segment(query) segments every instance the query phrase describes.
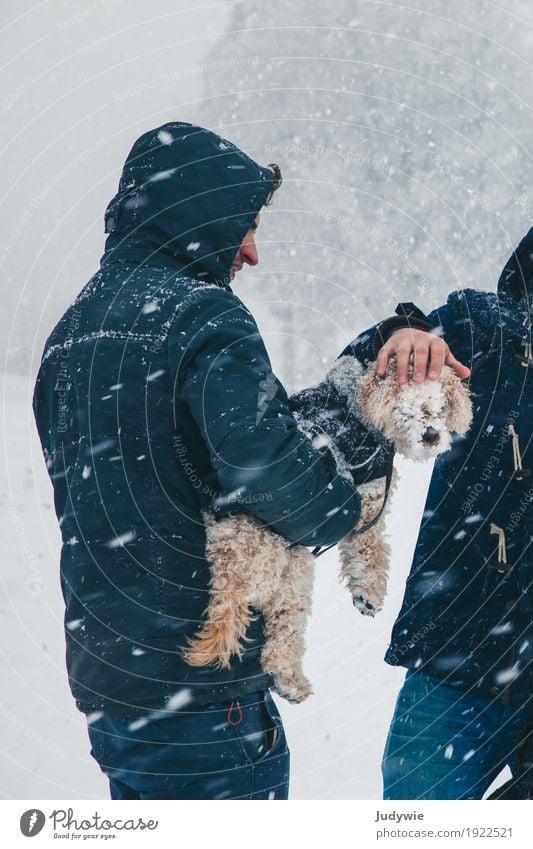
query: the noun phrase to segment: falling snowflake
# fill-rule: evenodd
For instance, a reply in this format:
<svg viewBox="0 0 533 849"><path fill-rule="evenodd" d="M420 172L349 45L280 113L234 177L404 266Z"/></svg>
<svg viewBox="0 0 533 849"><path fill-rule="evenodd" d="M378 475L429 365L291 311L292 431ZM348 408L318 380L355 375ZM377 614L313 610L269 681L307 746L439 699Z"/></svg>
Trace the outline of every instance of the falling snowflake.
<svg viewBox="0 0 533 849"><path fill-rule="evenodd" d="M169 178L174 175L174 173L179 169L175 168L164 170L157 172L149 178L151 182L156 182L164 180Z"/></svg>
<svg viewBox="0 0 533 849"><path fill-rule="evenodd" d="M142 310L143 315L144 314L149 314L159 309L159 305L157 301L148 301L144 306Z"/></svg>
<svg viewBox="0 0 533 849"><path fill-rule="evenodd" d="M515 679L519 674L518 664L516 662L513 666L502 670L495 675L495 680L498 685L503 685L507 684Z"/></svg>
<svg viewBox="0 0 533 849"><path fill-rule="evenodd" d="M514 628L512 621L506 621L508 622L501 623L495 626L491 629L489 633L496 636L513 632Z"/></svg>
<svg viewBox="0 0 533 849"><path fill-rule="evenodd" d="M150 719L144 718L136 720L135 720L128 725L128 730L133 731L137 730L148 724L149 720Z"/></svg>
<svg viewBox="0 0 533 849"><path fill-rule="evenodd" d="M147 380L148 381L152 381L156 379L165 373L165 370L161 369L160 369L148 375Z"/></svg>
<svg viewBox="0 0 533 849"><path fill-rule="evenodd" d="M157 135L158 138L161 144L168 145L172 144L173 140L173 137L171 133L165 130L160 130Z"/></svg>
<svg viewBox="0 0 533 849"><path fill-rule="evenodd" d="M180 709L186 705L190 702L192 697L192 691L188 688L183 688L172 695L168 699L166 703L167 708L174 710Z"/></svg>
<svg viewBox="0 0 533 849"><path fill-rule="evenodd" d="M132 541L136 538L136 532L132 530L119 535L112 539L107 543L107 547L113 549L123 546Z"/></svg>
<svg viewBox="0 0 533 849"><path fill-rule="evenodd" d="M113 446L116 440L113 439L105 439L92 445L90 449L88 449L88 453L96 455Z"/></svg>
<svg viewBox="0 0 533 849"><path fill-rule="evenodd" d="M96 711L92 713L86 715L86 720L88 724L91 724L97 721L104 716L102 711Z"/></svg>

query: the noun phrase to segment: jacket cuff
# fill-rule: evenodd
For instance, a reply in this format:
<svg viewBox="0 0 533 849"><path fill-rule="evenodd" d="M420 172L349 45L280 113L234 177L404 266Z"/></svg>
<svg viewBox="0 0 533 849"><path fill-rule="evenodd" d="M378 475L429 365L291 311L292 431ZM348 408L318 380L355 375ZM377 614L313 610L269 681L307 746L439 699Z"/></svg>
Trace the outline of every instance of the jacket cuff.
<svg viewBox="0 0 533 849"><path fill-rule="evenodd" d="M331 383L341 398L348 403L348 408L349 412L353 412L352 408L355 403L356 391L359 382L365 371L363 366L354 355L342 354L334 363L327 373L326 380Z"/></svg>
<svg viewBox="0 0 533 849"><path fill-rule="evenodd" d="M325 380L320 384L290 396L291 408L299 429L310 441L313 447L334 463L338 475L354 486L384 474L383 456L385 441L383 435L364 424L357 413L357 384L366 371L354 355L343 355L336 360L327 373Z"/></svg>

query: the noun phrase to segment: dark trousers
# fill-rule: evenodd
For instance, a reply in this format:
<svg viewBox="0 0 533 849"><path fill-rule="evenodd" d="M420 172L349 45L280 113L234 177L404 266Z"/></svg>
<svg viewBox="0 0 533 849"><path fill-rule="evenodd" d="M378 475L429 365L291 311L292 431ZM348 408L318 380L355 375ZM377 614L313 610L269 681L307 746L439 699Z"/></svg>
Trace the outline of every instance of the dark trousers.
<svg viewBox="0 0 533 849"><path fill-rule="evenodd" d="M189 799L247 799L284 800L288 798L290 756L281 717L269 690L248 695L232 702L214 703L181 709L172 713L157 711L136 717L118 718L104 714L88 724L91 752L109 781L111 799Z"/></svg>
<svg viewBox="0 0 533 849"><path fill-rule="evenodd" d="M480 799L505 766L509 766L513 775L519 775L521 770L519 755L531 732L533 724L533 696L519 707L506 706L462 691L441 679L409 670L399 694L390 728L383 759L384 800Z"/></svg>

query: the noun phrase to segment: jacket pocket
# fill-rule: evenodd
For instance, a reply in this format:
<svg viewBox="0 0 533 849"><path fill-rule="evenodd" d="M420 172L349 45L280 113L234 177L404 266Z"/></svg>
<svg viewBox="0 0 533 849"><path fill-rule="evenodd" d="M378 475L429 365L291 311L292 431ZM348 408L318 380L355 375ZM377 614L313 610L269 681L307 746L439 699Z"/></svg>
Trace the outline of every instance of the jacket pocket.
<svg viewBox="0 0 533 849"><path fill-rule="evenodd" d="M253 765L259 764L268 758L282 753L287 747L287 743L281 717L274 701L269 691L265 691L255 705L247 705L243 707L243 721L233 727L247 761Z"/></svg>

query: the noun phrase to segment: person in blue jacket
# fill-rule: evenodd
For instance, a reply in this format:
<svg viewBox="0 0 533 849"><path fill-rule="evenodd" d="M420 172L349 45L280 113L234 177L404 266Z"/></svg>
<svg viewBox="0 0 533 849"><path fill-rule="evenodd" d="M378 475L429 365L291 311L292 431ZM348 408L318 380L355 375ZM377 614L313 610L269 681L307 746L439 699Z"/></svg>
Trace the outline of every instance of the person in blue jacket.
<svg viewBox="0 0 533 849"><path fill-rule="evenodd" d="M310 400L288 395L275 374L253 316L231 289L231 280L242 267L259 262L254 236L262 208L282 181L278 166L262 167L217 133L176 121L144 134L135 142L125 162L118 190L105 211L106 246L99 268L54 327L45 345L34 391L33 406L62 536L60 577L65 606L64 626L69 684L77 706L87 717L92 754L109 780L112 799L285 799L288 793L289 753L280 715L268 690L273 683L259 665L264 638L262 616L257 616L247 632L244 653L229 669L193 668L182 659L187 640L200 627L208 601L209 577L202 510L245 510L291 542L313 547L337 542L356 525L361 511L356 484L384 474L383 450L363 428L350 424L344 402L327 386L328 438L334 429L346 454L339 471L339 453L329 438L314 442L299 428L296 415Z"/></svg>
<svg viewBox="0 0 533 849"><path fill-rule="evenodd" d="M377 359L381 375L390 356L396 356L401 383L406 381L409 356L414 349L415 381L433 371L431 351L436 339L444 338L457 358L469 365L474 415L472 429L436 460L403 602L385 658L388 663L408 670L397 700L382 763L385 799L480 799L507 764L514 776L494 798L531 796L531 752L533 728L532 538L533 458L532 435L533 409L533 364L531 344L531 308L533 293L533 228L511 255L501 274L496 293L467 289L451 293L446 304L426 316L412 304L399 304L397 315L364 333L345 350L363 361Z"/></svg>

